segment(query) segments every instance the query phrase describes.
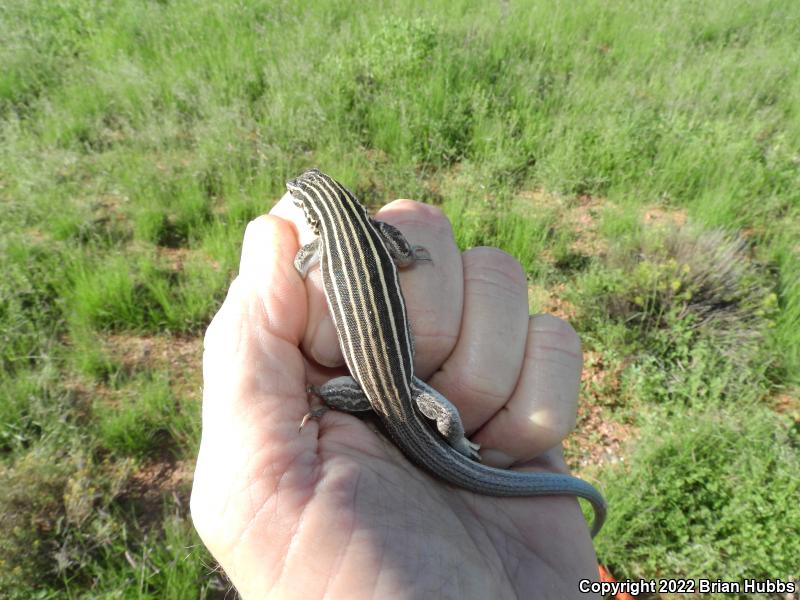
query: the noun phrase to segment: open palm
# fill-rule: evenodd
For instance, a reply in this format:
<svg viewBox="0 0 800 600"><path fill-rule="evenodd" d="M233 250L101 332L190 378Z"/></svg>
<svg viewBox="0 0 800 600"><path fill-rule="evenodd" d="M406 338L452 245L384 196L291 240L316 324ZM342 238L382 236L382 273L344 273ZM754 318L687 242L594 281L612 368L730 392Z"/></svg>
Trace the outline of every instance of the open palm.
<svg viewBox="0 0 800 600"><path fill-rule="evenodd" d="M192 515L199 534L244 598L281 597L314 598L578 598L578 580L596 578L596 563L588 531L576 501L570 497L496 498L481 496L443 484L406 460L371 424L332 410L299 430L301 420L309 410L308 383L318 384L341 372L333 368L343 362L316 271L304 283L291 264L300 243L309 240L302 218L283 200L270 215L251 222L245 235L240 272L205 337L203 431L191 500ZM581 360L578 338L568 324L550 316L528 317L526 277L514 259L494 249L476 249L460 255L447 222L438 210L408 201L397 201L379 215L399 228L412 243L427 247L434 261L403 272L402 283L417 344L416 372L458 406L471 439L481 444L484 461L495 466L565 471L559 443L574 424Z"/></svg>

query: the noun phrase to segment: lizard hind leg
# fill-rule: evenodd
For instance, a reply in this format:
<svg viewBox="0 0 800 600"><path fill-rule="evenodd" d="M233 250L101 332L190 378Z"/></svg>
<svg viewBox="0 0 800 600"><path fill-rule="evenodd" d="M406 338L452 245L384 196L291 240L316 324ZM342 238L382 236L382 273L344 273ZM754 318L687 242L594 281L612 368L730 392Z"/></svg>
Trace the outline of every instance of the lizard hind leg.
<svg viewBox="0 0 800 600"><path fill-rule="evenodd" d="M321 400L324 404L315 408L311 408L302 419L299 429L302 430L306 423L312 419L319 420L328 410L332 409L350 413L365 413L372 410L368 400L358 383L350 377L344 376L330 380L319 387L308 385L307 393Z"/></svg>
<svg viewBox="0 0 800 600"><path fill-rule="evenodd" d="M441 394L430 386L414 377L413 388L414 400L421 413L436 423L436 429L455 450L467 457L477 461L481 460L478 452L480 445L472 442L466 437L462 421L457 408Z"/></svg>
<svg viewBox="0 0 800 600"><path fill-rule="evenodd" d="M360 386L352 377L346 376L342 376L330 380L315 390L315 394L324 401L328 407L345 412L352 413L361 413L370 412L372 409L368 399Z"/></svg>

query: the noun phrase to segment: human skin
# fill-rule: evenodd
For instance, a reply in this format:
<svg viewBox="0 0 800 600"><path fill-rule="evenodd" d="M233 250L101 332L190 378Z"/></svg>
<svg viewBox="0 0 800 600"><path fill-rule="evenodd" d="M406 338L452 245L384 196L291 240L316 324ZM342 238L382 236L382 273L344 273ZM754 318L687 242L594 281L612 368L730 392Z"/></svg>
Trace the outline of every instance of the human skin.
<svg viewBox="0 0 800 600"><path fill-rule="evenodd" d="M201 537L243 598L587 598L578 592L579 579L597 580L597 563L586 523L573 497L501 498L482 496L444 484L411 463L368 422L334 410L298 429L312 399L305 388L346 372L316 267L305 282L292 267L298 246L313 238L300 212L284 197L267 216L258 217L246 229L239 272L204 340L203 430L191 499L192 518ZM456 246L449 223L439 209L403 199L386 206L377 217L398 227L412 243L426 247L433 258L403 271L400 278L416 343L415 372L458 406L470 439L481 444L484 463L495 466L567 473L560 443L574 426L582 360L579 339L568 323L549 315L528 316L526 276L516 259L498 250L478 247L462 254Z"/></svg>

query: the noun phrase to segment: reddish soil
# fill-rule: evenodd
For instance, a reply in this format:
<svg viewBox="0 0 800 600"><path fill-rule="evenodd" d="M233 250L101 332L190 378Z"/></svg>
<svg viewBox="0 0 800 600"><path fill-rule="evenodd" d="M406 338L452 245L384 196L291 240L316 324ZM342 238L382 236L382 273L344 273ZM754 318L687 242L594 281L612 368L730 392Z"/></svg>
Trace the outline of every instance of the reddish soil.
<svg viewBox="0 0 800 600"><path fill-rule="evenodd" d="M584 195L578 198L578 202L568 210L563 221L567 225L571 225L577 236L571 247L572 252L587 256L604 256L608 250L608 243L598 232L598 220L601 214L610 204L606 199Z"/></svg>
<svg viewBox="0 0 800 600"><path fill-rule="evenodd" d="M529 296L537 299L540 304L537 308L538 312L551 314L568 321L573 320L577 314L577 308L568 300L564 298L564 284L558 284L549 288L538 286L529 286Z"/></svg>
<svg viewBox="0 0 800 600"><path fill-rule="evenodd" d="M686 224L688 217L687 212L683 209L668 209L656 206L645 209L642 217L645 225L656 226L672 226L681 227Z"/></svg>
<svg viewBox="0 0 800 600"><path fill-rule="evenodd" d="M577 458L577 466L597 465L624 460L624 448L627 441L636 433L634 428L612 419L613 408L620 389L619 379L623 365L608 365L601 354L595 351L586 351L584 355L584 365L582 375L582 392L578 410L578 417L575 431L566 441L567 454Z"/></svg>
<svg viewBox="0 0 800 600"><path fill-rule="evenodd" d="M777 413L787 415L795 421L793 422L800 424L800 389L796 389L774 396L771 402L772 407Z"/></svg>
<svg viewBox="0 0 800 600"><path fill-rule="evenodd" d="M114 360L119 362L127 372L135 372L147 369L156 369L169 372L172 389L179 398L198 398L201 387L203 339L199 337L189 338L165 336L149 336L126 333L108 335L102 342L106 351Z"/></svg>

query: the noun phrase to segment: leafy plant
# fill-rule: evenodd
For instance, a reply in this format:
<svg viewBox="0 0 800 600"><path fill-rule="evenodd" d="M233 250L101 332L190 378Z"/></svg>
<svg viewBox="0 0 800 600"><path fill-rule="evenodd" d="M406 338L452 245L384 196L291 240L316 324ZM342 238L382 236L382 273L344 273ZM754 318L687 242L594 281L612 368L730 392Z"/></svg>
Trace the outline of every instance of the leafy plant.
<svg viewBox="0 0 800 600"><path fill-rule="evenodd" d="M617 578L708 577L709 572L723 580L738 581L744 579L797 578L800 550L795 541L800 535L800 505L795 501L800 493L800 484L796 475L800 462L798 431L784 418L777 417L764 408L752 404L746 407L747 419L740 419L737 410L691 411L665 419L659 415L649 419L627 460L605 470L604 487L611 508L608 524L597 541L599 555L613 566Z"/></svg>

